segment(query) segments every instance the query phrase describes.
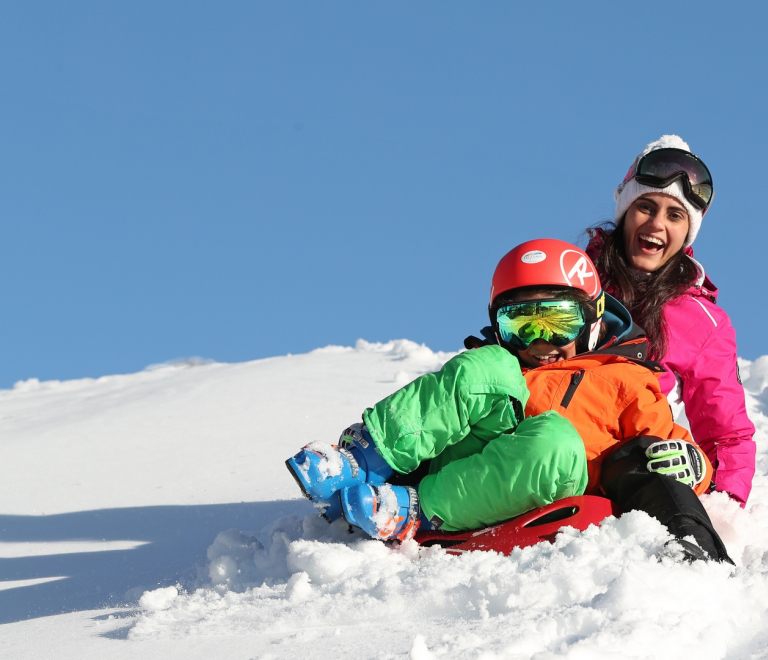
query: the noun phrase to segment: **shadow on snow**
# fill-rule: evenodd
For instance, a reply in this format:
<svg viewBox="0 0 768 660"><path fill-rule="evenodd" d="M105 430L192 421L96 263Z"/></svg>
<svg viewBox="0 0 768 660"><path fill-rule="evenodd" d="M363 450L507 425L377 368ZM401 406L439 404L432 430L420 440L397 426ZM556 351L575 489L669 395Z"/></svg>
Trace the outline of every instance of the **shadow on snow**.
<svg viewBox="0 0 768 660"><path fill-rule="evenodd" d="M295 514L301 517L314 510L307 500L280 500L280 501L211 505L138 507L88 511L46 516L0 515L0 539L4 542L56 542L82 540L103 541L143 541L147 544L131 549L8 558L0 558L0 582L67 576L63 579L40 584L0 590L0 624L66 612L134 604L144 590L181 583L188 583L197 577L197 569L207 564L206 552L218 533L229 528L255 532L282 516Z"/></svg>

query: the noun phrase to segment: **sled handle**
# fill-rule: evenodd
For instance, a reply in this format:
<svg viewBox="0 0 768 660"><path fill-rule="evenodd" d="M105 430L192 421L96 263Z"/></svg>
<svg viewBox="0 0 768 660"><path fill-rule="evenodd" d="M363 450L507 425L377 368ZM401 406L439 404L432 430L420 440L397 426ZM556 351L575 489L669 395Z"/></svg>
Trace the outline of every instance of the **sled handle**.
<svg viewBox="0 0 768 660"><path fill-rule="evenodd" d="M531 516L531 519L523 523L522 527L534 527L550 523L564 521L576 515L580 510L579 505L567 505L547 510L543 510ZM560 504L559 501L553 504Z"/></svg>

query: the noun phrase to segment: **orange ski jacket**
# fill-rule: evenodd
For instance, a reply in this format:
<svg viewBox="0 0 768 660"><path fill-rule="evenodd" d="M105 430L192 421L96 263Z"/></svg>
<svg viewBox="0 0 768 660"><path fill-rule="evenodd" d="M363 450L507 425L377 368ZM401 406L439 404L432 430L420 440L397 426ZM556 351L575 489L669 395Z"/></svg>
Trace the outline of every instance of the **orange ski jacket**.
<svg viewBox="0 0 768 660"><path fill-rule="evenodd" d="M589 479L586 494L601 493L600 481L602 460L627 441L640 436L654 436L661 440L676 439L694 442L689 432L673 422L667 398L662 394L655 371L659 370L655 363L645 362L614 354L607 354L597 351L533 369L522 369L530 394L525 410L526 418L552 409L569 420L576 428L583 440L588 461ZM695 489L697 496L707 492L714 470L707 459L705 478ZM646 342L640 338L637 344Z"/></svg>

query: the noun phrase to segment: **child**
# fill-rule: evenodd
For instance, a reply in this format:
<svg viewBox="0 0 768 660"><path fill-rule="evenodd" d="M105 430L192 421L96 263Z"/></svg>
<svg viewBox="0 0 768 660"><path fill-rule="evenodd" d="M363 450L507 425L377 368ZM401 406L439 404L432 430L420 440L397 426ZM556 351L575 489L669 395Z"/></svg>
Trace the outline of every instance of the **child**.
<svg viewBox="0 0 768 660"><path fill-rule="evenodd" d="M641 509L660 520L679 539L692 536L696 542L680 541L688 557L731 560L697 497L708 489L713 468L685 429L675 425L657 380L658 364L645 361L647 346L643 333L622 305L602 291L593 263L581 249L558 240L540 239L517 246L500 261L493 276L489 310L492 327L483 340L471 337L464 344L471 349L450 359L439 372L424 375L363 412L363 423L346 428L338 445L310 444L286 463L306 496L320 506L330 520L340 515L376 539L410 538L421 524L448 531L485 527L574 494L605 494L625 510Z"/></svg>

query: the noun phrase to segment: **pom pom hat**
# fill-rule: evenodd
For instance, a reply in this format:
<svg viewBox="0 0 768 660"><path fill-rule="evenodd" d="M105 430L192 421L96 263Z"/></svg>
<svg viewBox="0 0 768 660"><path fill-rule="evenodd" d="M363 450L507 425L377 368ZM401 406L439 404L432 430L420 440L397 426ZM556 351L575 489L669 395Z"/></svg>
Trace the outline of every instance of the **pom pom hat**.
<svg viewBox="0 0 768 660"><path fill-rule="evenodd" d="M615 189L614 198L616 203L615 220L618 223L631 205L637 198L647 193L663 193L674 197L687 211L689 218L689 228L684 247L690 246L694 241L699 231L703 216L703 212L691 204L686 197L680 180L675 181L666 188L656 188L640 184L633 178L622 183ZM689 145L677 135L663 135L660 139L647 145L643 151L637 156L633 163L633 169L642 157L655 150L666 148L675 148L691 152Z"/></svg>

